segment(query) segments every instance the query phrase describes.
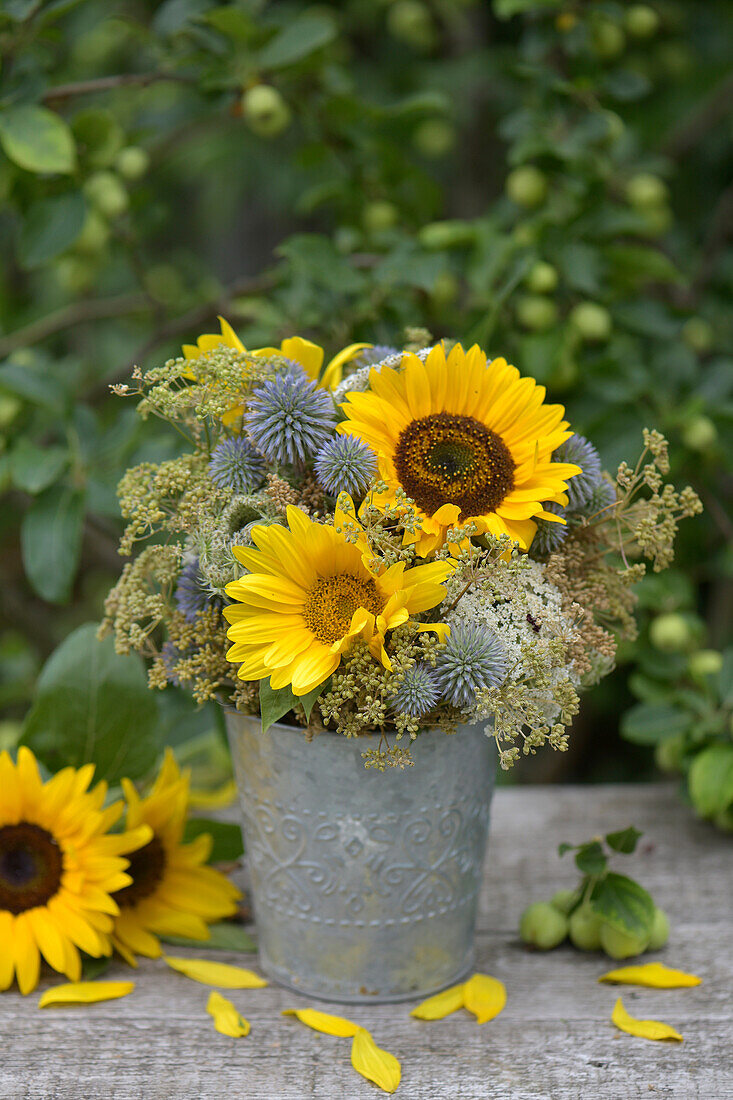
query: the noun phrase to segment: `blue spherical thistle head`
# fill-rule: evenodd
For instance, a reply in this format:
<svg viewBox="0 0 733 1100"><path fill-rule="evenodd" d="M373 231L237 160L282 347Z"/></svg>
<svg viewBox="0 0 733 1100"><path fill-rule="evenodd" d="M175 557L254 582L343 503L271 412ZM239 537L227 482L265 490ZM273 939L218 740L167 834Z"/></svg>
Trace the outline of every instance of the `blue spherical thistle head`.
<svg viewBox="0 0 733 1100"><path fill-rule="evenodd" d="M536 519L537 530L531 544L531 554L536 557L546 557L558 550L566 539L568 531L567 524L556 523L539 518ZM545 510L564 517L567 509L555 502L547 502L542 505Z"/></svg>
<svg viewBox="0 0 733 1100"><path fill-rule="evenodd" d="M391 356L399 354L399 349L388 345L381 345L377 344L370 348L363 350L359 355L355 363L359 367L376 364Z"/></svg>
<svg viewBox="0 0 733 1100"><path fill-rule="evenodd" d="M174 595L174 599L179 611L188 622L194 622L198 614L213 606L219 605L221 601L213 596L200 570L199 559L197 558L185 565L180 574Z"/></svg>
<svg viewBox="0 0 733 1100"><path fill-rule="evenodd" d="M595 487L582 509L582 513L589 518L602 514L601 519L606 517L613 512L612 506L616 503L617 497L614 485L603 477Z"/></svg>
<svg viewBox="0 0 733 1100"><path fill-rule="evenodd" d="M244 424L256 446L268 460L278 463L303 463L317 453L333 432L336 420L335 407L329 393L312 382L303 371L299 370L276 376L254 391L248 403L248 410L244 417Z"/></svg>
<svg viewBox="0 0 733 1100"><path fill-rule="evenodd" d="M416 662L411 668L406 671L402 680L392 699L391 706L394 712L404 714L414 718L419 718L436 706L441 696L441 689L434 670L422 662Z"/></svg>
<svg viewBox="0 0 733 1100"><path fill-rule="evenodd" d="M601 460L598 452L591 442L576 433L563 443L553 454L553 461L577 464L582 472L568 479L568 507L570 511L577 511L583 507L602 478Z"/></svg>
<svg viewBox="0 0 733 1100"><path fill-rule="evenodd" d="M237 494L252 492L259 487L264 479L265 469L263 457L244 436L232 436L220 442L212 452L208 467L212 480L218 488Z"/></svg>
<svg viewBox="0 0 733 1100"><path fill-rule="evenodd" d="M334 497L344 491L353 496L364 496L377 470L377 457L369 446L357 437L350 435L340 435L328 440L317 454L314 465L317 478L322 488Z"/></svg>
<svg viewBox="0 0 733 1100"><path fill-rule="evenodd" d="M494 634L471 623L451 624L451 632L446 642L438 651L434 673L444 698L457 709L466 711L474 707L477 691L501 684L507 675L508 667L507 655L502 644Z"/></svg>

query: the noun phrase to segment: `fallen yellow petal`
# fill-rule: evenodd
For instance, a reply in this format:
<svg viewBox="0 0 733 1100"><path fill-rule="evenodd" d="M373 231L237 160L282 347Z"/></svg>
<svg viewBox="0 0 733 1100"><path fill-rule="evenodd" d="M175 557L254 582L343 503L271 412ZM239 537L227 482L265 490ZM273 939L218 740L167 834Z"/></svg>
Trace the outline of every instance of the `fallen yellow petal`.
<svg viewBox="0 0 733 1100"><path fill-rule="evenodd" d="M130 981L98 981L83 981L57 985L45 991L39 999L39 1008L44 1008L51 1005L72 1004L88 1004L116 999L128 995L135 987L135 983Z"/></svg>
<svg viewBox="0 0 733 1100"><path fill-rule="evenodd" d="M250 1031L250 1023L240 1015L234 1004L216 991L212 991L209 996L205 1010L213 1017L215 1029L222 1034L235 1038L247 1036Z"/></svg>
<svg viewBox="0 0 733 1100"><path fill-rule="evenodd" d="M413 1009L409 1015L424 1020L437 1020L445 1017L464 1007L464 984L461 983L427 999Z"/></svg>
<svg viewBox="0 0 733 1100"><path fill-rule="evenodd" d="M612 1015L612 1022L621 1030L635 1036L651 1040L670 1040L682 1042L684 1037L670 1026L662 1022L651 1020L639 1020L630 1016L623 1005L620 997L616 1003Z"/></svg>
<svg viewBox="0 0 733 1100"><path fill-rule="evenodd" d="M463 986L464 1007L476 1016L478 1024L482 1024L489 1021L498 1015L506 1005L506 989L502 982L488 975L478 973L473 975Z"/></svg>
<svg viewBox="0 0 733 1100"><path fill-rule="evenodd" d="M238 989L247 988L261 988L267 986L268 982L252 971L247 969L221 963L200 959L192 959L180 957L163 956L165 962L173 969L189 978L204 984Z"/></svg>
<svg viewBox="0 0 733 1100"><path fill-rule="evenodd" d="M325 1013L312 1009L289 1009L283 1011L282 1015L292 1015L314 1030L338 1037L352 1037L356 1035L359 1029L358 1025L342 1017Z"/></svg>
<svg viewBox="0 0 733 1100"><path fill-rule="evenodd" d="M401 1069L399 1061L390 1053L380 1049L369 1032L359 1026L354 1036L351 1051L351 1060L353 1068L366 1079L374 1083L385 1092L392 1093L396 1090L400 1083L401 1077Z"/></svg>
<svg viewBox="0 0 733 1100"><path fill-rule="evenodd" d="M667 967L659 961L641 965L618 968L610 971L599 978L598 982L626 984L665 989L692 987L700 985L703 980L692 974L679 970Z"/></svg>

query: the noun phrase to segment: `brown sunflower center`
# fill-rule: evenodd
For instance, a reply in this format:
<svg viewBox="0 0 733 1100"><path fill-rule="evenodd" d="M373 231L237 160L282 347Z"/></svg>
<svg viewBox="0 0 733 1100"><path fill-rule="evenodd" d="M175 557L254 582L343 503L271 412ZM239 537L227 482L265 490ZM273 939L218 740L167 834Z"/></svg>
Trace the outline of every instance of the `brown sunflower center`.
<svg viewBox="0 0 733 1100"><path fill-rule="evenodd" d="M166 853L160 840L154 836L147 844L138 850L127 855L130 862L127 872L133 879L132 883L113 894L113 898L121 908L133 906L153 893L163 878L166 865Z"/></svg>
<svg viewBox="0 0 733 1100"><path fill-rule="evenodd" d="M443 505L449 503L460 507L460 519L494 512L514 486L515 463L507 446L500 436L472 417L441 412L414 420L401 432L396 448L394 460L399 483L426 515L431 516Z"/></svg>
<svg viewBox="0 0 733 1100"><path fill-rule="evenodd" d="M321 643L329 645L343 638L349 628L354 612L362 607L376 615L382 610L382 601L373 581L360 579L349 574L339 574L323 579L319 579L309 592L303 610L303 617L308 628Z"/></svg>
<svg viewBox="0 0 733 1100"><path fill-rule="evenodd" d="M43 905L57 893L60 885L63 866L63 855L54 837L44 829L34 824L23 822L0 827L0 910L7 910L14 914Z"/></svg>

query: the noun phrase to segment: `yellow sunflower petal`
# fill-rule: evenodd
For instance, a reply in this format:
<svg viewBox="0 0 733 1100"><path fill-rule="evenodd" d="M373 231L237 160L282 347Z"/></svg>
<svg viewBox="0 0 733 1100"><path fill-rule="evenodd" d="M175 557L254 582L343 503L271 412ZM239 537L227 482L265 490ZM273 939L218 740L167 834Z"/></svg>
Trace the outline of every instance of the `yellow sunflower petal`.
<svg viewBox="0 0 733 1100"><path fill-rule="evenodd" d="M216 1031L233 1038L244 1037L250 1034L250 1024L238 1011L233 1003L216 991L212 991L207 1001L206 1010L212 1017Z"/></svg>
<svg viewBox="0 0 733 1100"><path fill-rule="evenodd" d="M320 386L332 390L342 381L344 366L351 361L362 351L374 345L367 343L354 343L344 348L333 357L327 365L319 382Z"/></svg>
<svg viewBox="0 0 733 1100"><path fill-rule="evenodd" d="M314 1030L337 1037L354 1037L357 1033L360 1026L345 1018L308 1008L309 1009L290 1009L282 1011L282 1015L295 1016L298 1020Z"/></svg>
<svg viewBox="0 0 733 1100"><path fill-rule="evenodd" d="M435 1020L442 1019L464 1007L464 983L461 983L423 1001L411 1011L410 1015L423 1020Z"/></svg>
<svg viewBox="0 0 733 1100"><path fill-rule="evenodd" d="M58 985L46 990L40 997L38 1007L43 1008L54 1005L81 1005L117 999L125 996L132 992L135 987L135 983L130 981L90 981L88 982L75 982Z"/></svg>
<svg viewBox="0 0 733 1100"><path fill-rule="evenodd" d="M40 954L27 917L27 911L16 915L13 930L13 936L10 947L14 961L15 970L19 989L23 995L30 993L37 985L40 972Z"/></svg>
<svg viewBox="0 0 733 1100"><path fill-rule="evenodd" d="M169 967L189 978L204 984L228 988L241 989L246 988L253 989L267 986L268 982L252 971L248 969L207 960L168 956L164 955L163 959Z"/></svg>
<svg viewBox="0 0 733 1100"><path fill-rule="evenodd" d="M646 964L619 968L609 971L597 980L602 983L610 983L634 985L664 989L696 987L701 984L702 979L690 973L668 967L658 961Z"/></svg>
<svg viewBox="0 0 733 1100"><path fill-rule="evenodd" d="M351 1057L352 1066L361 1075L387 1093L393 1093L398 1088L401 1078L401 1067L399 1061L390 1053L379 1048L370 1033L362 1028L358 1028L352 1042Z"/></svg>
<svg viewBox="0 0 733 1100"><path fill-rule="evenodd" d="M465 983L463 994L465 1008L476 1016L478 1024L486 1023L497 1016L504 1008L506 1004L506 989L503 983L497 979L485 974L476 973Z"/></svg>
<svg viewBox="0 0 733 1100"><path fill-rule="evenodd" d="M621 1030L634 1036L652 1040L668 1040L682 1042L684 1037L668 1024L659 1021L649 1020L640 1020L630 1016L623 1005L621 998L618 998L612 1014L612 1022Z"/></svg>

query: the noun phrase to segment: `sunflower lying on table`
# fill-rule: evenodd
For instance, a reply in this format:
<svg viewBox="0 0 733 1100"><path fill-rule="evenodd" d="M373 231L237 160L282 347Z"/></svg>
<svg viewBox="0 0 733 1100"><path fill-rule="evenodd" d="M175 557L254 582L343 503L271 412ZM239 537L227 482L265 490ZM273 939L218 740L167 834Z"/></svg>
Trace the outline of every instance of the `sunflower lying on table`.
<svg viewBox="0 0 733 1100"><path fill-rule="evenodd" d="M187 810L188 777L180 774L170 751L148 798L140 799L131 784L126 783L127 829L116 833L109 831L119 822L125 804L120 800L105 808L107 785L102 781L89 790L95 767L65 768L43 783L33 753L21 746L15 764L7 752L0 753L0 990L8 989L16 976L21 993L30 993L38 984L41 959L75 983L82 976L82 953L95 958L111 955L113 946L134 966L136 954L156 957L162 953L157 936L176 934L203 941L209 937L207 924L234 914L239 891L220 873L204 865L211 848L211 838L203 835L188 845L180 843Z"/></svg>

